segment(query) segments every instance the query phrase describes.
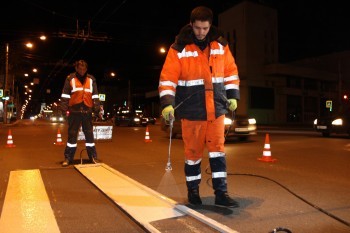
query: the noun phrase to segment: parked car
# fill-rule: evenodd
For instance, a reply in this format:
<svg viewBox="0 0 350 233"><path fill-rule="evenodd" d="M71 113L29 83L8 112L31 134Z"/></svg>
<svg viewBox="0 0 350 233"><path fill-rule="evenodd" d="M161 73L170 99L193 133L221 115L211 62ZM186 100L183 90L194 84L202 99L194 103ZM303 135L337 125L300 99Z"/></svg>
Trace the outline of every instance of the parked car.
<svg viewBox="0 0 350 233"><path fill-rule="evenodd" d="M236 115L233 120L231 114L226 114L225 119L225 137L226 139L235 137L242 141L248 140L249 137L257 134L257 127L255 118L253 118L243 115ZM175 119L174 123L173 121L172 137L176 137L182 134L181 126L181 122L179 119ZM161 117L161 129L164 131L170 136L170 133L169 122L165 121L165 119Z"/></svg>
<svg viewBox="0 0 350 233"><path fill-rule="evenodd" d="M144 126L144 127L148 125L147 119L141 116L131 112L126 112L128 113L122 113L115 115L115 117L114 122L116 126Z"/></svg>
<svg viewBox="0 0 350 233"><path fill-rule="evenodd" d="M156 122L156 118L154 117L144 117L147 121L148 124L153 124L154 126Z"/></svg>
<svg viewBox="0 0 350 233"><path fill-rule="evenodd" d="M236 137L237 138L242 141L246 141L250 138L249 137L257 134L257 130L256 119L248 116L246 115L237 115L233 116L230 114L226 114L225 121L225 138L227 139Z"/></svg>
<svg viewBox="0 0 350 233"><path fill-rule="evenodd" d="M314 120L313 125L313 127L316 131L321 133L323 137L328 137L332 135L333 134L346 134L350 136L350 114L339 114L331 116L321 117L320 117Z"/></svg>

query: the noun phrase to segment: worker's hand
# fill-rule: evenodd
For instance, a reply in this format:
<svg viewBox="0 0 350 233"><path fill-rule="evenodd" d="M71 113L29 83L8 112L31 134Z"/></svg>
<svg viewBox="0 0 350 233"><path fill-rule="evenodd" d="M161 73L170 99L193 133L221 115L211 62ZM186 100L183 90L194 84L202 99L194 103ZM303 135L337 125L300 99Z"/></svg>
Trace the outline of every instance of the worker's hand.
<svg viewBox="0 0 350 233"><path fill-rule="evenodd" d="M235 99L228 99L229 104L228 105L229 110L232 111L236 110L237 106L237 100Z"/></svg>
<svg viewBox="0 0 350 233"><path fill-rule="evenodd" d="M174 108L171 106L173 105L169 105L162 110L162 115L165 120L168 121L172 118L170 117L174 117Z"/></svg>

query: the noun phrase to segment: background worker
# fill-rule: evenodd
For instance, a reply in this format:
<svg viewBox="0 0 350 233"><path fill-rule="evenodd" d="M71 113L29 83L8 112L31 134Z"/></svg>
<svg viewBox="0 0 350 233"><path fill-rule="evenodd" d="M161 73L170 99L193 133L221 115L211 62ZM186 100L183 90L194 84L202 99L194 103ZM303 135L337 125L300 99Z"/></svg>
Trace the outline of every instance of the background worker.
<svg viewBox="0 0 350 233"><path fill-rule="evenodd" d="M75 63L75 71L77 72L72 73L66 78L61 97L61 101L60 105L63 112L69 110L68 123L68 140L65 148L64 155L65 160L63 161L62 166L67 166L73 162L74 157L77 147L77 137L80 126L85 136L85 145L90 162L97 163L97 154L94 142L92 116L93 111L97 114L99 113L100 105L97 87L96 80L93 76L87 73L88 65L84 60L80 60Z"/></svg>
<svg viewBox="0 0 350 233"><path fill-rule="evenodd" d="M100 121L104 121L104 110L103 105L100 105L99 114L99 119Z"/></svg>
<svg viewBox="0 0 350 233"><path fill-rule="evenodd" d="M211 9L200 5L191 11L190 24L183 27L169 50L160 75L159 92L163 118L167 120L174 115L174 106L178 106L175 115L181 119L182 133L184 144L186 185L188 190L188 202L195 205L202 204L199 192L199 185L201 181L201 162L205 146L207 147L209 154L209 159L212 175L212 182L215 195L215 204L230 207L237 207L238 203L229 197L227 190L227 182L226 161L224 149L224 119L227 112L227 105L232 112L236 109L239 96L239 83L238 70L226 40L220 36L218 29L212 25L213 15Z"/></svg>

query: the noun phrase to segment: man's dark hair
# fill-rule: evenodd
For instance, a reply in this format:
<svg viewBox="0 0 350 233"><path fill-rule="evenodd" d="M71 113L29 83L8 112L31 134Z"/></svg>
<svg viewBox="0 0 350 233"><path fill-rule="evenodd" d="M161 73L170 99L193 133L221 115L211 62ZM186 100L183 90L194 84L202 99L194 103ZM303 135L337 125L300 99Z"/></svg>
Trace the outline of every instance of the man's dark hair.
<svg viewBox="0 0 350 233"><path fill-rule="evenodd" d="M212 24L213 18L213 13L211 9L207 7L203 6L199 6L195 8L194 8L191 13L190 20L191 23L195 22L196 20L203 21L209 21L210 24Z"/></svg>
<svg viewBox="0 0 350 233"><path fill-rule="evenodd" d="M88 65L86 61L84 60L79 60L75 62L75 66L76 68L80 65L84 66L84 67L88 68Z"/></svg>

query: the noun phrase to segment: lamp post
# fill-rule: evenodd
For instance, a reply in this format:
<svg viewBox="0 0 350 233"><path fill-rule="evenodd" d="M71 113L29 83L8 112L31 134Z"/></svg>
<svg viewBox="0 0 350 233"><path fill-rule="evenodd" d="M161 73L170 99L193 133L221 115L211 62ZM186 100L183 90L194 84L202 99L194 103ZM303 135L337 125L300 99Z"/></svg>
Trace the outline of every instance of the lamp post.
<svg viewBox="0 0 350 233"><path fill-rule="evenodd" d="M132 107L131 92L131 81L129 78L128 83L128 105L130 109L131 111L132 109L133 105Z"/></svg>
<svg viewBox="0 0 350 233"><path fill-rule="evenodd" d="M12 102L11 106L14 107L14 99L16 103L16 110L18 113L18 102L19 94L15 95L15 77L13 73L12 76L12 84L10 81L10 68L9 61L10 47L10 43L6 41L5 48L5 68L4 89L4 103L3 108L4 106L3 117L3 123L8 124L11 116L9 110L9 101L13 101ZM30 49L33 47L33 43L27 42L25 46ZM40 40L44 40L47 38L41 35ZM10 86L12 90L11 97L10 96ZM22 38L21 40L15 40L14 42L22 41L23 42Z"/></svg>
<svg viewBox="0 0 350 233"><path fill-rule="evenodd" d="M6 125L7 121L7 115L8 95L8 86L7 81L8 83L9 65L9 43L6 43L6 53L5 72L5 76L4 91L5 95L4 106L4 110L3 121Z"/></svg>
<svg viewBox="0 0 350 233"><path fill-rule="evenodd" d="M6 65L5 70L5 90L7 90L8 73L9 69L9 59L8 61L9 57L9 43L6 43L6 62L5 67Z"/></svg>

